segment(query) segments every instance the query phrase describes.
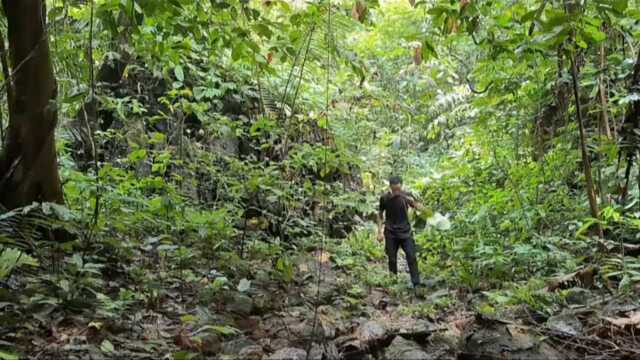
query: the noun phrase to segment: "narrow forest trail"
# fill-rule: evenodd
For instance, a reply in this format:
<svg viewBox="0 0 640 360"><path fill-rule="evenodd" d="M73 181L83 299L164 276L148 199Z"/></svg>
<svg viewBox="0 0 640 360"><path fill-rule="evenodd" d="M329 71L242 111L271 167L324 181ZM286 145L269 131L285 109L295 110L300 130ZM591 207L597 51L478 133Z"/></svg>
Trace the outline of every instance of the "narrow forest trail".
<svg viewBox="0 0 640 360"><path fill-rule="evenodd" d="M224 359L248 358L255 359L402 359L406 360L427 359L483 359L487 358L538 359L569 358L568 353L557 350L529 328L510 321L488 319L469 310L471 296L457 289L438 288L435 284L417 294L410 288L404 255L399 256L403 273L388 287L363 285L363 279L338 265L345 260L328 251L316 250L296 261L294 280L285 287L271 281L253 280L246 294L237 293L221 305L230 317L227 321L236 325L241 334L223 339L204 351L212 354L217 353ZM382 261L369 261L365 267L371 272L383 273L386 269ZM319 289L317 276L321 276ZM451 301L454 297L461 301Z"/></svg>
<svg viewBox="0 0 640 360"><path fill-rule="evenodd" d="M317 249L300 255L295 261L291 280L286 286L281 282L256 278L245 294L237 293L220 306L229 317L227 321L242 332L220 340L212 350L223 359L399 359L403 360L434 359L555 359L633 357L634 348L606 341L606 335L596 333L608 328L602 321L604 314L618 313L634 305L622 300L617 301L586 291L567 276L554 286L568 287L567 307L549 318L523 305L501 309L496 316L483 315L474 310L485 295L478 291L473 292L463 287L450 287L437 281L439 274L422 273L427 287L417 295L411 288L404 253L399 255L401 273L396 280L387 276L384 257L370 258L359 264L353 264L363 258L347 256L342 252L347 245L355 252L362 252L361 245L331 243L322 251ZM381 274L383 284L370 284L370 278ZM380 245L370 238L372 246Z"/></svg>
<svg viewBox="0 0 640 360"><path fill-rule="evenodd" d="M635 309L633 301L608 297L575 286L574 279L565 276L556 286L567 287L567 307L550 317L521 305L505 307L495 316L482 315L476 310L485 293L439 282L439 274L422 271L427 288L417 294L410 288L404 253L399 256L402 272L395 280L388 277L381 247L371 236L355 241L352 235L348 239L327 241L324 248L310 246L293 252L288 263L273 263L260 254L249 252L244 260L248 268L236 274L224 274L213 270L201 269L202 279L188 282L180 278L165 278L163 295L141 307L129 307L120 317L110 318L101 313L64 315L52 322L46 337L33 337L25 347L33 350L29 359L268 359L318 360L359 359L403 360L434 359L581 359L633 358L638 351L624 342L607 341L612 327L603 322L604 317ZM109 303L107 299L100 299L111 309L123 307L124 299ZM38 317L52 316L44 309ZM246 276L238 281L240 273Z"/></svg>

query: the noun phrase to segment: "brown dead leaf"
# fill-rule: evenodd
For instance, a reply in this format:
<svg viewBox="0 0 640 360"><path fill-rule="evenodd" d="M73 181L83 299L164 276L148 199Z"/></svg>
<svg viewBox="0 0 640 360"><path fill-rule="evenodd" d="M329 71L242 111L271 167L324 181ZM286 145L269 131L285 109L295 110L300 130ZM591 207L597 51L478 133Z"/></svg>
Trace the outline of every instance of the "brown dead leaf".
<svg viewBox="0 0 640 360"><path fill-rule="evenodd" d="M450 327L453 334L457 336L462 336L470 326L474 323L475 317L471 316L467 317L462 317L454 320L450 323Z"/></svg>
<svg viewBox="0 0 640 360"><path fill-rule="evenodd" d="M353 5L352 10L352 18L358 22L362 22L365 18L368 11L368 10L367 6L365 2L360 0L356 0Z"/></svg>
<svg viewBox="0 0 640 360"><path fill-rule="evenodd" d="M585 268L577 271L573 273L554 278L550 280L547 286L547 290L551 292L555 291L559 289L564 289L572 286L572 285L578 285L584 288L589 288L593 287L595 280L595 276L598 272L598 268L593 266L589 266Z"/></svg>
<svg viewBox="0 0 640 360"><path fill-rule="evenodd" d="M198 349L198 345L191 339L189 337L183 328L174 338L174 344L180 348L183 349L190 350L194 350Z"/></svg>
<svg viewBox="0 0 640 360"><path fill-rule="evenodd" d="M422 56L422 46L420 45L413 47L413 61L415 65L421 65L422 61L423 61Z"/></svg>
<svg viewBox="0 0 640 360"><path fill-rule="evenodd" d="M317 251L314 255L314 256L319 263L324 264L330 261L330 257L331 255L329 252L325 251Z"/></svg>
<svg viewBox="0 0 640 360"><path fill-rule="evenodd" d="M616 318L604 317L604 319L619 327L631 326L635 326L636 328L640 328L640 311L638 312L632 313L629 317L621 318Z"/></svg>

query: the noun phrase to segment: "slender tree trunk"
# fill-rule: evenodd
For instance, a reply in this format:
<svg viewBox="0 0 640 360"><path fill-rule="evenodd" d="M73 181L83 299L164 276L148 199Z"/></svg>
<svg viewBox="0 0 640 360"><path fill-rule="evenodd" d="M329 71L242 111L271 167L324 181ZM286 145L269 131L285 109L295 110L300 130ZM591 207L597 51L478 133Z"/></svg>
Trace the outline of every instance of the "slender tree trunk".
<svg viewBox="0 0 640 360"><path fill-rule="evenodd" d="M630 102L622 120L622 126L620 130L620 150L619 157L625 156L627 163L625 174L625 181L620 198L623 202L628 192L631 172L634 162L637 156L637 145L640 141L638 134L638 129L640 129L640 100L635 100ZM633 74L629 88L630 93L640 89L640 51L637 58L634 68ZM640 188L640 179L638 185Z"/></svg>
<svg viewBox="0 0 640 360"><path fill-rule="evenodd" d="M601 109L601 122L600 127L603 131L606 137L610 139L614 137L614 134L612 134L608 113L608 101L607 88L605 83L606 79L605 80L604 72L606 65L606 57L604 43L602 43L600 47L600 64L599 87L599 97Z"/></svg>
<svg viewBox="0 0 640 360"><path fill-rule="evenodd" d="M55 146L55 130L57 122L57 110L56 106L57 86L51 62L46 24L46 6L44 0L3 0L2 4L7 18L11 74L13 81L13 93L9 102L9 123L6 142L0 156L0 203L7 208L14 208L30 204L35 201L63 203L63 195L57 167L57 156Z"/></svg>
<svg viewBox="0 0 640 360"><path fill-rule="evenodd" d="M2 67L2 72L4 79L4 86L7 96L7 102L9 105L12 101L13 88L10 74L5 46L5 38L4 33L0 30L0 64ZM0 145L4 144L5 139L4 130L4 118L3 120L0 112Z"/></svg>
<svg viewBox="0 0 640 360"><path fill-rule="evenodd" d="M577 120L579 129L580 139L580 144L583 167L586 183L586 187L592 218L599 220L599 210L595 188L592 176L592 171L591 164L586 144L586 135L582 115L582 111L579 94L579 89L578 72L574 55L571 56L571 70L576 109ZM601 224L597 221L597 229L598 235L601 239L603 236L603 230Z"/></svg>

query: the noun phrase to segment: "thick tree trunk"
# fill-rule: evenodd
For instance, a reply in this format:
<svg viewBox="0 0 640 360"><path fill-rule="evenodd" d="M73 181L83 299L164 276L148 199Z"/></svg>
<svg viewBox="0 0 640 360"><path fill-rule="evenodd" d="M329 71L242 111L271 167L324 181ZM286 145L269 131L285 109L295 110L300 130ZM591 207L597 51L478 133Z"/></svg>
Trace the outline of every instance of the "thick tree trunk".
<svg viewBox="0 0 640 360"><path fill-rule="evenodd" d="M57 122L57 111L56 104L57 86L51 62L46 25L46 8L44 0L3 0L2 4L7 18L8 27L9 49L13 82L13 93L9 103L9 123L6 142L0 156L0 203L7 208L14 208L30 204L35 201L63 203L63 195L57 167L57 158L55 146L55 130Z"/></svg>

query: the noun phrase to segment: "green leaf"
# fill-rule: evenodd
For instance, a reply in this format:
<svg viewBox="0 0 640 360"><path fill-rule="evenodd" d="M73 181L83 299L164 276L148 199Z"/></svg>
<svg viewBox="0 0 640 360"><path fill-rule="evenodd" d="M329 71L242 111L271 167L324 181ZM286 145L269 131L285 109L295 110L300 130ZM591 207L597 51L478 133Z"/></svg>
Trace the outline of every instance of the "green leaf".
<svg viewBox="0 0 640 360"><path fill-rule="evenodd" d="M100 348L102 352L107 353L113 353L115 350L114 346L109 340L105 339L101 344Z"/></svg>
<svg viewBox="0 0 640 360"><path fill-rule="evenodd" d="M195 358L199 356L199 354L198 353L194 353L187 351L180 351L172 354L172 356L173 360L190 360Z"/></svg>
<svg viewBox="0 0 640 360"><path fill-rule="evenodd" d="M11 273L13 269L23 265L35 267L38 266L38 261L34 258L19 250L11 248L5 248L0 254L0 279L3 279Z"/></svg>
<svg viewBox="0 0 640 360"><path fill-rule="evenodd" d="M237 287L238 291L242 292L246 292L250 289L251 285L251 281L246 279L241 279Z"/></svg>
<svg viewBox="0 0 640 360"><path fill-rule="evenodd" d="M266 25L262 23L257 23L253 25L253 27L254 31L259 35L266 38L271 38L273 34L273 33L270 28Z"/></svg>
<svg viewBox="0 0 640 360"><path fill-rule="evenodd" d="M9 353L2 350L0 350L0 360L18 360L19 358L19 356L12 353Z"/></svg>
<svg viewBox="0 0 640 360"><path fill-rule="evenodd" d="M612 7L621 13L623 13L628 7L628 0L613 0Z"/></svg>
<svg viewBox="0 0 640 360"><path fill-rule="evenodd" d="M147 154L147 153L146 149L139 149L129 154L128 159L133 162L136 162L146 158Z"/></svg>
<svg viewBox="0 0 640 360"><path fill-rule="evenodd" d="M563 26L568 24L571 22L571 18L563 11L553 10L547 11L547 21L543 22L543 26L546 31L551 31L555 28L559 26Z"/></svg>
<svg viewBox="0 0 640 360"><path fill-rule="evenodd" d="M220 334L224 336L229 336L239 334L240 332L239 330L233 327L224 325L206 325L196 331L195 333L198 333L212 331L216 333Z"/></svg>
<svg viewBox="0 0 640 360"><path fill-rule="evenodd" d="M166 137L167 136L159 132L154 132L153 134L152 132L151 138L149 141L150 144L155 144L162 143L165 141Z"/></svg>
<svg viewBox="0 0 640 360"><path fill-rule="evenodd" d="M428 40L423 38L421 50L422 52L422 56L423 60L425 60L431 58L438 58L438 55L433 44Z"/></svg>
<svg viewBox="0 0 640 360"><path fill-rule="evenodd" d="M576 44L580 47L584 49L588 48L588 46L586 42L584 41L582 37L578 35L575 40Z"/></svg>
<svg viewBox="0 0 640 360"><path fill-rule="evenodd" d="M238 61L244 54L245 45L241 42L236 42L232 48L232 60L234 61Z"/></svg>
<svg viewBox="0 0 640 360"><path fill-rule="evenodd" d="M583 33L585 37L589 39L592 42L598 43L606 39L606 34L596 27L590 25L586 25L583 29Z"/></svg>
<svg viewBox="0 0 640 360"><path fill-rule="evenodd" d="M185 81L184 80L184 71L181 65L177 65L174 69L174 73L177 80L181 82Z"/></svg>

